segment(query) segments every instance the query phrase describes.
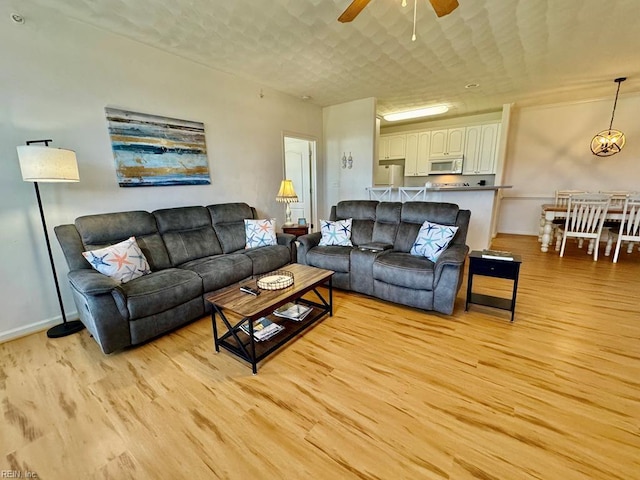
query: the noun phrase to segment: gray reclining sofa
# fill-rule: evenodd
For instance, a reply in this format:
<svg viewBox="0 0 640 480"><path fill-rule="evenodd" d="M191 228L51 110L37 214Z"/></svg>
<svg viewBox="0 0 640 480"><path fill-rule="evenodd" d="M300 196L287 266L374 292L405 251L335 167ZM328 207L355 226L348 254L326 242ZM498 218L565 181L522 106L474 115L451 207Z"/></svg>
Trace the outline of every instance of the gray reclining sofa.
<svg viewBox="0 0 640 480"><path fill-rule="evenodd" d="M320 246L321 232L298 237L297 261L304 264L334 270L333 286L366 294L397 303L419 308L449 314L453 312L455 300L461 285L465 260L469 249L465 243L470 217L470 210L460 210L456 204L431 202L383 202L361 200L357 201L341 201L331 209L331 220L341 220L352 218L351 240L354 246ZM421 226L426 220L442 225L459 226L458 231L446 250L438 257L435 263L422 256L413 255L409 253Z"/></svg>
<svg viewBox="0 0 640 480"><path fill-rule="evenodd" d="M245 234L244 219L256 219L256 210L243 202L213 205L171 208L150 212L134 211L83 216L75 220L75 224L56 226L55 232L64 253L69 269L68 277L79 316L104 353L110 353L128 346L139 344L203 316L211 308L204 300L204 295L249 277L271 271L290 263L295 253L294 235L277 234L278 245L267 246L245 250ZM81 252L103 248L121 241L134 236L150 266L151 273L122 284L92 268Z"/></svg>

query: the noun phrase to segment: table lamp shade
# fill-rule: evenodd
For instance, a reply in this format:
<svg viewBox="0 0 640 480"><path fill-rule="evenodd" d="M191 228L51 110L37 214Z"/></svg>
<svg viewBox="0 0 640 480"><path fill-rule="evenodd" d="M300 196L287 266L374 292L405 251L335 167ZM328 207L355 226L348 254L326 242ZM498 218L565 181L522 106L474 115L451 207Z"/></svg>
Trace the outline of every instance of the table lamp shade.
<svg viewBox="0 0 640 480"><path fill-rule="evenodd" d="M278 193L276 197L276 201L282 203L287 203L298 202L298 198L296 194L291 180L282 180Z"/></svg>
<svg viewBox="0 0 640 480"><path fill-rule="evenodd" d="M79 182L79 174L75 152L71 150L42 146L23 145L17 147L18 156L23 179L24 181L39 182Z"/></svg>

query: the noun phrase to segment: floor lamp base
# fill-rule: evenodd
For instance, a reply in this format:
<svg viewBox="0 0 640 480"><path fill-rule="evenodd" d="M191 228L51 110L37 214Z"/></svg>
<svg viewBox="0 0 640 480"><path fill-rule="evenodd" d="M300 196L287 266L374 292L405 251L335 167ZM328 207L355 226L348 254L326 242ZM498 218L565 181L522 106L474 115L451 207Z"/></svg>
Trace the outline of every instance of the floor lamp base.
<svg viewBox="0 0 640 480"><path fill-rule="evenodd" d="M75 320L62 323L51 328L47 332L47 337L52 338L58 338L63 337L79 332L85 328L84 324L79 320Z"/></svg>

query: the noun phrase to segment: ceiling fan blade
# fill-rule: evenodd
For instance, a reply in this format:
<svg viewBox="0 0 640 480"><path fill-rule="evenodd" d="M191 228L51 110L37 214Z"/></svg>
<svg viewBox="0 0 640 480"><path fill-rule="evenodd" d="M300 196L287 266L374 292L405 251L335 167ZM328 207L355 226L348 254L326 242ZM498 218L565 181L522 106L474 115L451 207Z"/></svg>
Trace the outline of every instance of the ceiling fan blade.
<svg viewBox="0 0 640 480"><path fill-rule="evenodd" d="M352 2L340 16L338 19L339 22L345 23L353 21L362 10L366 7L370 0L353 0Z"/></svg>
<svg viewBox="0 0 640 480"><path fill-rule="evenodd" d="M429 0L437 16L440 17L447 15L454 11L459 5L457 0Z"/></svg>

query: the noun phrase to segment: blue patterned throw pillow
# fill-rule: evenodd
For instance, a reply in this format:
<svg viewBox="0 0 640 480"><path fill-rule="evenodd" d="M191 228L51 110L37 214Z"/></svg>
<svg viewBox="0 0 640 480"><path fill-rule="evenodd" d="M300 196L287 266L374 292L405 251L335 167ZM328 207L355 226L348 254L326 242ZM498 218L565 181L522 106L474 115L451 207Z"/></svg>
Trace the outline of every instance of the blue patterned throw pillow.
<svg viewBox="0 0 640 480"><path fill-rule="evenodd" d="M320 246L353 246L351 239L352 218L336 221L320 220L322 237L319 243Z"/></svg>
<svg viewBox="0 0 640 480"><path fill-rule="evenodd" d="M459 227L442 225L425 221L419 231L415 241L410 251L410 254L425 257L435 263L440 255L447 247L455 235Z"/></svg>
<svg viewBox="0 0 640 480"><path fill-rule="evenodd" d="M275 229L275 218L258 220L244 219L246 240L245 249L249 249L266 246L277 245L277 239Z"/></svg>

